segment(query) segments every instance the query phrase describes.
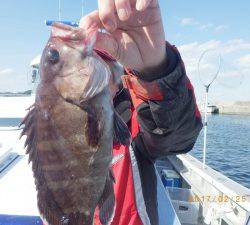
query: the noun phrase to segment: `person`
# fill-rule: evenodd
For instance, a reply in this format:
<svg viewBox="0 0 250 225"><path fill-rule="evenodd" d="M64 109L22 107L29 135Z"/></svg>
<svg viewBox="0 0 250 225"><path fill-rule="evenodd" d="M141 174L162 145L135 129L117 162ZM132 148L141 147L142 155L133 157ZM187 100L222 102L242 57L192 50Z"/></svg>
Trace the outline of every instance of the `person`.
<svg viewBox="0 0 250 225"><path fill-rule="evenodd" d="M159 223L157 211L156 188L156 176L154 168L154 164L157 159L173 154L181 154L189 152L193 147L202 126L200 114L196 104L193 88L186 74L183 62L177 48L165 41L165 34L158 0L98 0L99 10L91 13L81 19L80 27L89 28L96 25L101 29L105 29L105 32L99 32L95 46L96 51L110 64L116 65L114 72L122 74L123 85L117 85L113 87L115 108L129 127L132 135L132 143L130 147L120 146L114 146L112 166L115 180L114 187L116 203L111 225L155 225ZM94 220L95 225L103 224L103 219L97 208ZM122 65L125 70L119 70L115 61Z"/></svg>

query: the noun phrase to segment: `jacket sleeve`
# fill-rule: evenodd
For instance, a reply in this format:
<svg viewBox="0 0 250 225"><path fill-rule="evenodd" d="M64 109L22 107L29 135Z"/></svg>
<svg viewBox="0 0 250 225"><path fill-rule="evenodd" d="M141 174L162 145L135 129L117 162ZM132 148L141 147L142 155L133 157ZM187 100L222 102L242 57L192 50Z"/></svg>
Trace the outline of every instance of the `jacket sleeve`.
<svg viewBox="0 0 250 225"><path fill-rule="evenodd" d="M186 74L185 68L180 55L177 49L167 43L167 48L168 64L162 74L154 74L148 78L142 76L134 71L127 70L127 74L123 78L124 85L129 89L132 99L132 101L137 113L137 121L139 125L139 132L134 139L134 143L138 149L152 159L155 159L166 156L170 154L179 154L188 152L192 149L202 127L201 116L196 103L193 87Z"/></svg>

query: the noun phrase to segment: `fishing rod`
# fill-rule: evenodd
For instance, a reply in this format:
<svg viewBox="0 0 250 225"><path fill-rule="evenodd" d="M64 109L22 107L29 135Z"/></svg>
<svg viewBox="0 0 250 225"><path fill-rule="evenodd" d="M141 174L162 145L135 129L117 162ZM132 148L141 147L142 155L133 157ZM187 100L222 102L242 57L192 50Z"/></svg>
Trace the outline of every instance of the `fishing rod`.
<svg viewBox="0 0 250 225"><path fill-rule="evenodd" d="M205 168L206 162L207 143L207 127L208 123L207 114L208 100L208 96L209 90L214 81L216 80L219 74L221 67L222 58L220 54L219 55L219 61L218 68L214 74L211 73L209 77L212 78L207 82L205 82L202 78L200 69L200 65L202 60L208 53L212 51L211 49L203 52L200 57L198 63L198 73L200 80L200 81L205 88L205 104L204 109L205 107L204 124L204 131L203 150L203 169Z"/></svg>

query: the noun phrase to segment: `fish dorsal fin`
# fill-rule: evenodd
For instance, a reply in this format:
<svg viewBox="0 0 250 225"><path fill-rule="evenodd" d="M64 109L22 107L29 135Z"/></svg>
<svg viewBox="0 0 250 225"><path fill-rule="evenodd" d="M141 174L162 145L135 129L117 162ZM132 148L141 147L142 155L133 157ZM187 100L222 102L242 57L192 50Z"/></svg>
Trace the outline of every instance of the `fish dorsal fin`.
<svg viewBox="0 0 250 225"><path fill-rule="evenodd" d="M93 68L93 70L89 76L90 76L87 84L83 92L81 97L81 101L86 101L92 98L101 92L108 86L110 78L111 72L107 64L103 61L102 60L95 57L89 57L89 63L88 67L91 68Z"/></svg>

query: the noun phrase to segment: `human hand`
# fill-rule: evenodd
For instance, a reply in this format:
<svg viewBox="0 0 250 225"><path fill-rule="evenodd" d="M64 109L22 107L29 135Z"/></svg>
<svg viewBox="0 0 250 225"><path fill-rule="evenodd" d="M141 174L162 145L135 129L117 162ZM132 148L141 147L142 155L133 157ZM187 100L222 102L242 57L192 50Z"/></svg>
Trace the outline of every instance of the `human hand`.
<svg viewBox="0 0 250 225"><path fill-rule="evenodd" d="M99 32L95 46L95 47L106 51L111 55L125 67L133 69L139 72L144 72L160 66L166 59L165 37L161 15L159 5L157 0L98 0L99 11L95 11L82 18L80 22L80 27L89 28L87 27L95 26L106 29L107 32Z"/></svg>

